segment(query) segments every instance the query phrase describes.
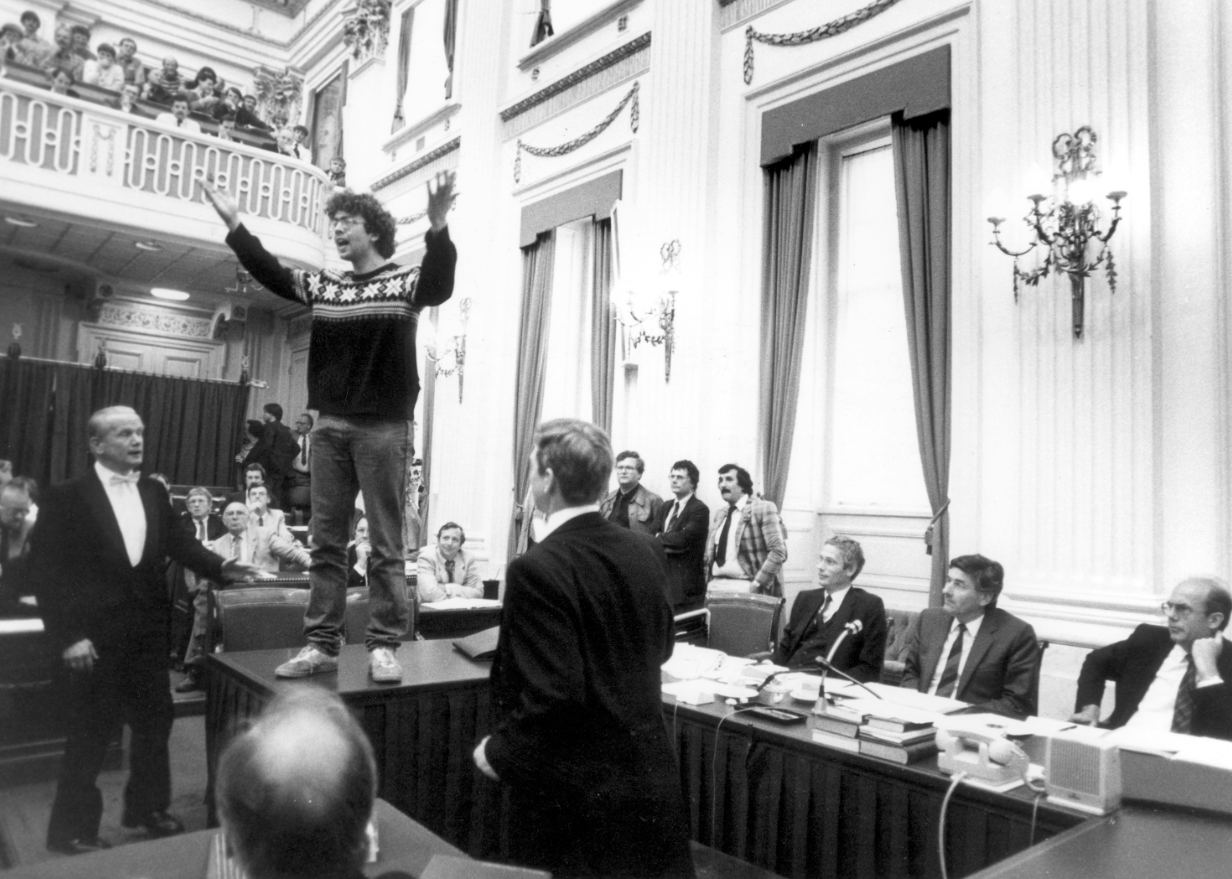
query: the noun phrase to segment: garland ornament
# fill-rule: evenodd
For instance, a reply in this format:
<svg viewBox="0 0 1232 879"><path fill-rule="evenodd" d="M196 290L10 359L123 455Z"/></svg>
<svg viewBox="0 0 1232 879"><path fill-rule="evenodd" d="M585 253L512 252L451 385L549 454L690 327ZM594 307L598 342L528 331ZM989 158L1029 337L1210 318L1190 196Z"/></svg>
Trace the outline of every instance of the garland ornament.
<svg viewBox="0 0 1232 879"><path fill-rule="evenodd" d="M556 157L568 154L586 145L606 130L631 101L630 116L630 128L635 135L638 131L640 122L640 111L638 98L640 83L636 82L609 115L597 125L583 134L565 143L552 147L537 147L525 144L520 138L517 142L517 154L514 165L514 181L519 184L521 173L521 155L523 151L535 157Z"/></svg>
<svg viewBox="0 0 1232 879"><path fill-rule="evenodd" d="M757 31L750 25L746 30L746 45L743 63L743 73L745 85L751 85L754 67L753 41L757 41L768 45L779 46L795 46L804 45L841 34L858 25L875 17L897 3L899 0L873 0L869 5L859 10L807 31L785 34L770 34Z"/></svg>

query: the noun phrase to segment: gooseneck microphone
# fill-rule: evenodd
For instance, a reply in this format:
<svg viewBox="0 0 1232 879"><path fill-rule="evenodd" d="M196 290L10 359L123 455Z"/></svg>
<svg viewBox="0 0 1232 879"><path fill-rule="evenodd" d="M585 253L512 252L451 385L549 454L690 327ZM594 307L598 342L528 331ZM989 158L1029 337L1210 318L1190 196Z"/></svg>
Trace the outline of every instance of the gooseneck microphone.
<svg viewBox="0 0 1232 879"><path fill-rule="evenodd" d="M844 671L835 667L825 658L819 656L815 658L815 662L823 667L823 676L822 674L823 686L822 692L824 696L824 681L827 673L831 671L837 675L867 691L874 697L880 699L884 698L882 695L872 690L863 683L853 677Z"/></svg>

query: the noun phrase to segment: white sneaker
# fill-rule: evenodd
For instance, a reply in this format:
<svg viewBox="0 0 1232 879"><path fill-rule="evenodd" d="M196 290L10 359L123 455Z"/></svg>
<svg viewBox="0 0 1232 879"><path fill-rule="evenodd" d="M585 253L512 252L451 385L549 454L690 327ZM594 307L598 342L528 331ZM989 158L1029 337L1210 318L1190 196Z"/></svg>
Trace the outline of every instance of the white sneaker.
<svg viewBox="0 0 1232 879"><path fill-rule="evenodd" d="M296 657L278 666L275 670L275 676L281 678L295 678L304 677L323 672L336 671L338 666L338 657L326 654L314 645L310 644L303 648Z"/></svg>
<svg viewBox="0 0 1232 879"><path fill-rule="evenodd" d="M370 653L370 675L375 682L402 682L403 670L393 651L387 647L376 647Z"/></svg>

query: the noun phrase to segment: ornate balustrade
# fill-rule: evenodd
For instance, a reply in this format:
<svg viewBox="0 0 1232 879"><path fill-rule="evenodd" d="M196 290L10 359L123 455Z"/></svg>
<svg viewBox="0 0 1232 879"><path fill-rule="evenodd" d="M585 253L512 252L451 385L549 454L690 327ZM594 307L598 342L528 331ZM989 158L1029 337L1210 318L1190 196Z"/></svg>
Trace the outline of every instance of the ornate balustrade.
<svg viewBox="0 0 1232 879"><path fill-rule="evenodd" d="M0 79L0 176L20 177L22 171L3 167L6 163L72 177L81 181L188 202L203 202L198 180L213 179L235 196L243 214L293 225L321 236L324 230L323 206L331 188L326 173L304 162L250 146L164 127L150 120L10 80ZM117 192L117 203L124 203Z"/></svg>

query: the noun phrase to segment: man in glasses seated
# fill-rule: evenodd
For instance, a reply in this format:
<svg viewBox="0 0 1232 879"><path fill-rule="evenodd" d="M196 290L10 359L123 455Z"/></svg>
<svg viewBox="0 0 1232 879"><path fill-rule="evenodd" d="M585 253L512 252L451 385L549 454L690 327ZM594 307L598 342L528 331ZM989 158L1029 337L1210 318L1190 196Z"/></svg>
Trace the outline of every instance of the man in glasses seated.
<svg viewBox="0 0 1232 879"><path fill-rule="evenodd" d="M1193 577L1179 583L1163 606L1167 627L1142 624L1126 640L1090 652L1080 673L1073 723L1098 724L1105 681L1116 681L1114 711L1100 726L1111 728L1129 726L1232 740L1232 652L1225 648L1223 633L1232 612L1232 595L1225 584L1213 577Z"/></svg>

